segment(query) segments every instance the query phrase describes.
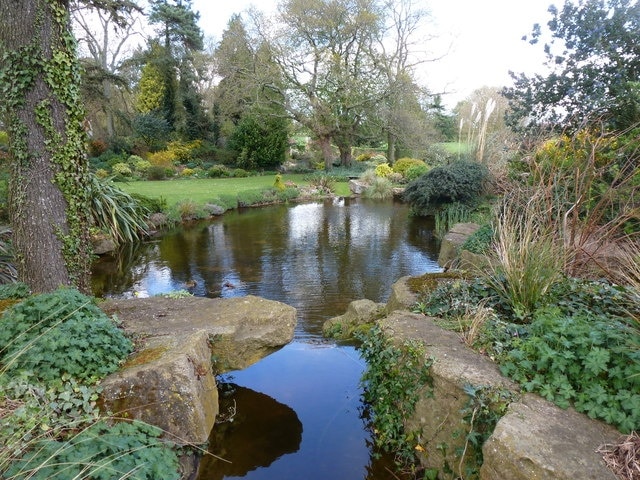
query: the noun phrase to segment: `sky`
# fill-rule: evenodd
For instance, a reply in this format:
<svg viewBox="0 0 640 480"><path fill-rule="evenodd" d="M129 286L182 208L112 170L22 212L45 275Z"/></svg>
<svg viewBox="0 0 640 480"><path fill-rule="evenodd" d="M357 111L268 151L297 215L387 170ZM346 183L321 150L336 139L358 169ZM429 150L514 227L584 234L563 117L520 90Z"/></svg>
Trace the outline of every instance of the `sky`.
<svg viewBox="0 0 640 480"><path fill-rule="evenodd" d="M448 92L443 97L444 104L451 108L459 101L468 97L474 90L483 86L501 87L512 85L508 71L532 73L544 71L542 45L530 45L521 39L523 35L529 35L534 23L546 24L550 17L547 11L550 4L554 3L559 7L563 0L431 0L425 3L431 13L431 29L438 39L432 44L434 51L431 58L442 57L438 60L425 62L418 73L419 83L426 86L433 92ZM231 15L241 13L252 5L262 12L271 12L275 11L276 0L235 0L229 1L193 0L193 9L200 12L200 25L206 35L220 39Z"/></svg>

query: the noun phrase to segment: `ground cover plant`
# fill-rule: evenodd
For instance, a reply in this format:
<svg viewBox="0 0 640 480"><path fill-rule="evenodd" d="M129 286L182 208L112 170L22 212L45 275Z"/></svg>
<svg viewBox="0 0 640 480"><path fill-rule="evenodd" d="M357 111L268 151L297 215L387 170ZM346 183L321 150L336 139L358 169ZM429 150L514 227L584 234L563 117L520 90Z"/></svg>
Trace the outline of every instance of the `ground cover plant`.
<svg viewBox="0 0 640 480"><path fill-rule="evenodd" d="M160 439L161 430L141 422L122 422L99 410L97 405L100 391L97 381L118 367L132 349L132 342L125 337L113 319L108 318L96 305L94 300L72 289L61 289L51 293L29 296L29 290L23 283L0 286L0 297L20 302L7 309L0 320L0 449L0 477L8 479L128 478L144 480L180 478L177 451L172 444ZM14 297L24 297L21 302Z"/></svg>
<svg viewBox="0 0 640 480"><path fill-rule="evenodd" d="M537 393L563 408L570 407L611 424L626 433L640 427L640 333L633 325L632 318L640 313L639 293L631 288L610 285L605 282L565 278L553 285L546 294L546 299L525 318L518 316L513 306L488 283L481 278L448 280L422 296L415 310L442 319L444 327L460 331L462 335L470 329L474 318L490 309L490 315L485 316L481 325L473 325L480 330L470 341L473 347L491 356L500 366L502 373L520 383L524 391Z"/></svg>

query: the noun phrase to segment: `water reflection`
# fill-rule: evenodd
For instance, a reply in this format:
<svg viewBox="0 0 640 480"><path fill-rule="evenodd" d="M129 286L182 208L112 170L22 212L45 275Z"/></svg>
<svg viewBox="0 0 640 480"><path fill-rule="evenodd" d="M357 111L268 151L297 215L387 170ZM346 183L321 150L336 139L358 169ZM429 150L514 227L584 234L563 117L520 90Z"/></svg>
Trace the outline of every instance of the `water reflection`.
<svg viewBox="0 0 640 480"><path fill-rule="evenodd" d="M386 301L392 283L402 276L422 273L437 269L434 240L431 236L431 226L423 219L410 219L406 205L346 199L290 206L279 206L230 212L218 219L171 232L156 241L140 245L112 259L102 257L94 269L94 288L97 296L150 296L178 289L187 289L198 296L227 297L251 294L286 303L297 308L299 316L297 337L320 337L321 325L326 319L344 312L350 301L363 298L379 301Z"/></svg>
<svg viewBox="0 0 640 480"><path fill-rule="evenodd" d="M355 348L323 340L321 333L322 323L329 318L344 313L351 300L366 298L378 302L386 301L393 283L400 277L438 270L436 248L431 225L423 219L409 217L408 206L398 203L347 199L307 204L240 210L227 213L223 217L167 233L157 240L133 246L113 258L103 257L94 267L95 295L125 297L153 295L186 288L198 296L229 297L251 294L293 305L299 313L295 341L243 371L233 372L233 381L242 399L236 399L239 423L214 427L212 453L234 459L232 466L204 459L199 480L243 477L249 480L398 480L389 459L372 454L370 434L360 416L362 408L359 380L365 365Z"/></svg>
<svg viewBox="0 0 640 480"><path fill-rule="evenodd" d="M198 478L202 480L220 480L226 477L242 477L252 470L268 467L281 456L298 451L302 438L303 427L294 410L266 395L228 382L221 388L220 409L222 416L228 415L226 421L218 422L209 440L210 444L209 450L221 458L210 456L204 456L200 463Z"/></svg>

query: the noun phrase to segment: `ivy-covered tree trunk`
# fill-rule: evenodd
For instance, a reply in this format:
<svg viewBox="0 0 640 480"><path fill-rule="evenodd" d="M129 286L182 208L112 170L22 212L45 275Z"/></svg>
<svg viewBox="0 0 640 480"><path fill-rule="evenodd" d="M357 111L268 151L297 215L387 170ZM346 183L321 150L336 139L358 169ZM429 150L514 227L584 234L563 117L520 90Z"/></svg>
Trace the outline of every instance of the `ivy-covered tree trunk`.
<svg viewBox="0 0 640 480"><path fill-rule="evenodd" d="M69 25L68 2L57 0L1 0L0 8L0 111L9 134L12 169L9 193L9 206L19 277L36 292L47 292L64 285L73 285L86 292L89 288L90 262L88 180L88 166L85 154L83 121L84 116L79 93L80 78L74 40Z"/></svg>

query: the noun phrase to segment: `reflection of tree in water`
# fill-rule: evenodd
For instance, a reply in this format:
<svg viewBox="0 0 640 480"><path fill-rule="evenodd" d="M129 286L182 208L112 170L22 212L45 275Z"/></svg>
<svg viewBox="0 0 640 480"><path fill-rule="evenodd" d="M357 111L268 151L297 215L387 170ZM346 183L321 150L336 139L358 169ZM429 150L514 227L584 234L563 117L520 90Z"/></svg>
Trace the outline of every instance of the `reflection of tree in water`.
<svg viewBox="0 0 640 480"><path fill-rule="evenodd" d="M197 479L202 480L222 480L225 476L242 477L251 471L261 467L267 467L283 455L298 451L302 438L303 427L295 411L286 405L280 403L267 395L233 384L220 384L219 387L222 394L220 398L220 417L224 417L230 409L236 411L231 421L215 424L209 440L209 451L227 461L223 461L211 456L205 456L201 459Z"/></svg>
<svg viewBox="0 0 640 480"><path fill-rule="evenodd" d="M116 252L99 257L94 263L92 269L92 285L94 295L100 297L106 294L115 295L121 294L130 288L146 276L153 261L157 261L160 257L156 242L130 242L120 246Z"/></svg>

